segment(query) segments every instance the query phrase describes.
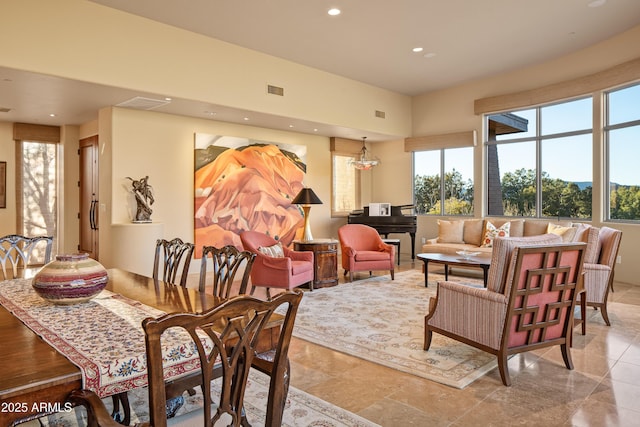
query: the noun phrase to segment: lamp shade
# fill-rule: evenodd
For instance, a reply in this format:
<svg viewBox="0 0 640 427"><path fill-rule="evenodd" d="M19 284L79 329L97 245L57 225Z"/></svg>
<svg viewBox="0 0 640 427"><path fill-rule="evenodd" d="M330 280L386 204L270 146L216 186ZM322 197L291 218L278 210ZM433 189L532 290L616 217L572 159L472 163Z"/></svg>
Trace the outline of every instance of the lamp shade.
<svg viewBox="0 0 640 427"><path fill-rule="evenodd" d="M292 204L307 205L318 204L322 204L322 202L314 192L311 188L303 188L296 196L292 201Z"/></svg>

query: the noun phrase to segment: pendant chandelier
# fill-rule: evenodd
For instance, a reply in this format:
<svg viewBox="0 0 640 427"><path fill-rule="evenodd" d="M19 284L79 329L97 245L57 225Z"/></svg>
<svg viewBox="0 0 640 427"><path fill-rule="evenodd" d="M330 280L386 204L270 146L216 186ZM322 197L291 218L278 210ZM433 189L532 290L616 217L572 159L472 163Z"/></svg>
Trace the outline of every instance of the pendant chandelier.
<svg viewBox="0 0 640 427"><path fill-rule="evenodd" d="M379 159L370 157L367 150L365 142L366 142L366 137L362 137L362 148L357 159L353 159L350 164L355 168L359 170L369 170L380 163Z"/></svg>

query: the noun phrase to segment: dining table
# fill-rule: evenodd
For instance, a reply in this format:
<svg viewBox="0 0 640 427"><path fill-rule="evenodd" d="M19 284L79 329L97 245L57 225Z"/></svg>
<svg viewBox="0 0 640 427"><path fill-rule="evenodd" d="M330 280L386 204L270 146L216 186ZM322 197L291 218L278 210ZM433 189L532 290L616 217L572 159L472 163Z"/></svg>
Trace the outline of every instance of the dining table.
<svg viewBox="0 0 640 427"><path fill-rule="evenodd" d="M140 321L142 317L156 317L164 313L181 312L199 312L218 306L223 300L210 294L189 288L177 286L142 275L116 268L108 269L109 279L105 289L94 298L71 309L44 301L36 303L38 310L28 312L19 306L19 300L37 301L37 295L30 285L31 278L0 282L0 342L2 346L0 353L0 426L12 426L52 413L74 410L66 399L71 391L86 388L93 389L102 398L146 385L146 366L141 374L139 367L144 363L144 337ZM274 318L260 337L260 349L266 351L276 347L281 319ZM119 353L120 349L126 347L122 341L141 340L134 345L143 349L138 360ZM96 364L88 360L86 347L92 347L91 340L102 337L94 344L102 349ZM189 372L199 368L185 361L175 371L190 379ZM124 339L117 331L129 327L131 332L130 338ZM14 293L1 291L9 288L16 289Z"/></svg>

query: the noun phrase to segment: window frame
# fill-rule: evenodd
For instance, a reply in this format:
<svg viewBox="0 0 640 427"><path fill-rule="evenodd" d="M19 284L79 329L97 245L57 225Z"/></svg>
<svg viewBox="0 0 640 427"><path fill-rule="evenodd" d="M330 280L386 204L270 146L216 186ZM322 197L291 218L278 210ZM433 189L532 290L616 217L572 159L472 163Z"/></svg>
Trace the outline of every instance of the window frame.
<svg viewBox="0 0 640 427"><path fill-rule="evenodd" d="M61 185L62 181L61 170L61 160L63 156L60 143L48 141L39 141L32 139L27 140L16 140L16 149L15 153L16 161L16 168L15 172L16 178L16 193L15 197L16 203L16 230L18 234L28 235L33 236L25 231L24 226L25 222L23 197L25 190L25 186L23 178L25 143L45 144L52 145L55 149L55 213L55 224L54 243L54 253L57 252L57 246L59 239L61 215L61 207L59 201L61 200L62 190ZM48 233L40 235L47 235Z"/></svg>
<svg viewBox="0 0 640 427"><path fill-rule="evenodd" d="M602 185L603 189L603 220L606 222L636 224L640 223L640 216L636 219L631 219L611 218L611 199L612 195L611 188L611 167L610 156L611 152L610 137L611 131L636 127L640 126L640 119L637 119L610 125L610 94L633 87L640 87L640 81L636 81L624 85L608 89L603 91L602 102L602 112L603 122L602 127L603 163L603 181Z"/></svg>
<svg viewBox="0 0 640 427"><path fill-rule="evenodd" d="M416 208L416 215L429 216L474 217L475 204L473 198L471 201L471 212L466 214L450 213L445 212L447 191L446 184L446 151L462 149L467 149L471 150L471 160L473 166L474 150L474 146L452 146L429 149L417 149L412 151L412 188L413 204L416 205L416 190L415 186L416 180L416 156L418 153L430 151L439 153L439 179L440 183L439 190L439 195L440 211L437 213L419 213ZM474 187L474 176L475 172L472 170L470 181Z"/></svg>
<svg viewBox="0 0 640 427"><path fill-rule="evenodd" d="M336 173L344 172L344 170L336 167L336 163L335 160L337 156L357 160L358 158L358 154L342 152L343 151L331 151L331 218L339 218L346 217L352 212L348 210L337 210L335 204L337 179L336 181ZM354 187L353 192L354 210L361 209L361 171L354 168L350 169L354 172Z"/></svg>
<svg viewBox="0 0 640 427"><path fill-rule="evenodd" d="M536 187L535 204L535 216L522 216L489 214L489 196L488 167L483 174L484 194L488 217L530 218L535 219L542 219L557 218L553 216L543 216L543 179L542 146L544 141L562 139L575 136L590 135L592 142L596 131L593 120L590 129L582 129L541 135L542 129L542 109L553 106L587 99L591 98L591 108L592 114L596 107L595 96L591 93L567 99L559 100L552 102L513 109L508 111L487 113L483 114L484 137L483 154L485 164L489 165L489 146L498 146L506 144L519 144L533 141L535 154L535 183ZM489 118L495 115L507 113L512 114L529 110L535 110L535 135L504 140L489 140ZM594 202L592 196L591 205L591 217L556 217L559 219L573 219L581 221L589 221L593 220ZM591 181L593 189L594 178L592 173ZM592 159L593 164L593 144L591 144Z"/></svg>

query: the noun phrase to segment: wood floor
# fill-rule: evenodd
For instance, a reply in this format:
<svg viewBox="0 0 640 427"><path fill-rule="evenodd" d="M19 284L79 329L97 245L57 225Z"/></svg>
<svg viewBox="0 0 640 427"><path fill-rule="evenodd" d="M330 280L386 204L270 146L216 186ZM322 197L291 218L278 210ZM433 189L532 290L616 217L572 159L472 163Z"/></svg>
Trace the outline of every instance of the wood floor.
<svg viewBox="0 0 640 427"><path fill-rule="evenodd" d="M509 360L509 365L513 386L502 386L497 368L462 390L452 388L378 365L294 338L290 354L292 365L292 385L309 393L353 412L383 426L503 426L524 425L549 426L640 426L640 287L616 283L615 292L611 294L609 310L612 327L606 327L599 313L590 308L586 336L581 336L577 327L572 352L575 369L571 372L564 367L559 347L518 355ZM421 269L422 262L412 263L407 255L398 270ZM340 269L340 283L344 282ZM361 273L360 279L369 275Z"/></svg>

